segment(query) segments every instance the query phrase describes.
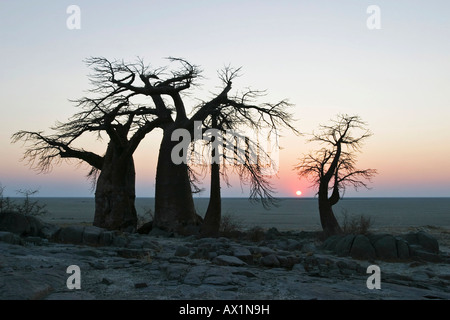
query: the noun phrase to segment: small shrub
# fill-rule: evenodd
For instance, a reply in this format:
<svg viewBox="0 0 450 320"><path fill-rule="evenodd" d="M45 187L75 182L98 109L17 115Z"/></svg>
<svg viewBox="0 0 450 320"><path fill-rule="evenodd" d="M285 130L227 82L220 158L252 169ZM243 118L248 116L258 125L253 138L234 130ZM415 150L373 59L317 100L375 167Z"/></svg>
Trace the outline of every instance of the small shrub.
<svg viewBox="0 0 450 320"><path fill-rule="evenodd" d="M41 216L46 214L49 212L45 209L46 205L41 203L37 200L31 200L30 196L37 194L39 190L24 189L26 190L19 190L16 192L24 197L22 202L13 201L8 197L5 198L3 194L5 187L0 185L0 212L16 212L20 214L34 216Z"/></svg>
<svg viewBox="0 0 450 320"><path fill-rule="evenodd" d="M259 226L256 226L247 231L247 239L254 242L259 242L265 239L265 232L263 228Z"/></svg>
<svg viewBox="0 0 450 320"><path fill-rule="evenodd" d="M342 216L343 214L342 230L344 234L368 234L371 227L372 227L373 223L372 219L363 215L352 215L350 216L346 210L343 210Z"/></svg>
<svg viewBox="0 0 450 320"><path fill-rule="evenodd" d="M242 220L238 219L235 215L227 214L226 215L222 215L221 220L221 222L219 232L221 236L232 238L241 233L243 228L242 225L243 225Z"/></svg>

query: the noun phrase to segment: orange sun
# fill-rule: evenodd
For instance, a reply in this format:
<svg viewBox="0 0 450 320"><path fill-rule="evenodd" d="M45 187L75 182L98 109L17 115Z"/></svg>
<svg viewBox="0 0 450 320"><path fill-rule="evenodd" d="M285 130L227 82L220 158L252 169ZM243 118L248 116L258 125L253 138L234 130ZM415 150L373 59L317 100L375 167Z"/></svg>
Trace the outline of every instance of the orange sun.
<svg viewBox="0 0 450 320"><path fill-rule="evenodd" d="M302 194L302 193L299 189L297 192L296 190L296 195L299 196L303 195Z"/></svg>

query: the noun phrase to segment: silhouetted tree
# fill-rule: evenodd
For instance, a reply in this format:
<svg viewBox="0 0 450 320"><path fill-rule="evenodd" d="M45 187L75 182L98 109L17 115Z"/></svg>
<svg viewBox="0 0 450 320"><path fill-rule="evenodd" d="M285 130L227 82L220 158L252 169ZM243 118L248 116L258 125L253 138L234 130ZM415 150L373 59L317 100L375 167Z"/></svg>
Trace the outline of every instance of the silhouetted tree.
<svg viewBox="0 0 450 320"><path fill-rule="evenodd" d="M205 236L217 236L219 232L221 220L221 179L228 185L226 186L230 186L228 174L237 174L241 184L250 185L250 191L249 200L254 201L260 201L266 209L267 208L277 204L277 199L273 196L274 190L269 179L274 173L277 159L272 159L268 153L256 142L251 140L250 137L240 135L236 132L230 136L228 130L232 130L233 123L229 115L216 114L211 116L210 122L210 129L216 129L216 134L208 137L210 150L207 147L206 151L210 152L210 165L204 165L200 166L202 171L209 167L210 171L210 197L204 220L201 226L201 234ZM278 148L277 143L274 147ZM208 128L209 124L204 127ZM205 158L204 162L208 162Z"/></svg>
<svg viewBox="0 0 450 320"><path fill-rule="evenodd" d="M292 118L285 109L290 105L284 100L274 104L254 104L252 100L260 95L260 92L248 90L243 93L230 96L233 80L237 77L238 69L226 68L218 74L223 86L209 101L204 101L194 108L193 116L188 117L182 94L194 85L200 74L199 68L182 59L169 59L180 64L180 69L170 72L165 68L152 71L141 62L136 65L130 65L120 61L111 62L103 58L95 58L90 60L94 67L98 80L107 95L116 95L115 91L119 90L131 95L149 96L155 105L155 115L160 120L159 127L163 132L158 158L156 177L154 226L167 230L181 232L187 232L189 226L198 225L202 222L195 210L192 194L189 170L186 159L180 163L172 162L172 151L179 141L173 141L173 132L178 129L185 129L190 133L191 141L195 141L194 131L195 121L203 121L218 110L223 114L231 114L235 120L248 126L267 124L275 128L279 126L286 126L292 128L290 122ZM165 101L164 96L170 99Z"/></svg>
<svg viewBox="0 0 450 320"><path fill-rule="evenodd" d="M89 164L92 168L89 175L93 180L95 188L95 207L94 226L115 230L128 230L136 228L137 218L135 206L135 172L133 154L145 135L159 125L161 119L153 118L156 109L134 104L130 101L131 96L118 96L116 97L104 97L96 99L83 98L77 101L77 106L83 110L76 114L67 122L58 124L52 128L56 133L49 135L45 135L41 132L21 131L14 134L12 138L13 142L24 141L28 145L23 158L28 160L30 165L42 172L47 172L51 170L54 164L58 164L63 159L76 159ZM93 132L97 133L97 138L102 139L102 133L106 133L109 139L106 151L102 156L75 146L75 142L83 135Z"/></svg>
<svg viewBox="0 0 450 320"><path fill-rule="evenodd" d="M366 128L367 124L358 116L338 115L337 119L332 121L331 125L321 125L319 133L313 133L310 141L314 141L322 143L325 147L317 151L308 154L301 158L299 163L295 168L298 172L300 178L304 177L312 181L318 189L318 196L320 219L323 230L326 236L337 234L342 232L332 208L342 197L347 186L353 186L356 190L360 187L368 188L366 181L370 182L372 177L377 173L375 169L369 169L361 170L356 168L356 153L360 151L363 143L372 133Z"/></svg>
<svg viewBox="0 0 450 320"><path fill-rule="evenodd" d="M56 158L77 158L89 163L95 169L91 172L101 171L97 181L96 200L96 213L98 207L99 213L96 225L117 228L118 223L122 229L128 225L135 225L135 214L126 215L122 221L119 216L110 215L111 201L107 195L112 193L111 188L118 191L113 198L122 203L125 198L134 199L134 167L131 156L140 142L146 134L155 128L161 128L163 133L159 150L156 177L154 226L167 230L183 233L191 226L201 224L201 218L196 214L192 195L190 171L186 160L176 164L172 159L172 151L179 142L173 139L173 132L178 129L183 129L190 133L192 142L197 138L193 134L196 121L202 122L217 111L230 115L230 119L250 127L266 124L272 126L274 131L280 126L286 126L293 129L290 123L292 118L285 110L289 105L285 100L272 104L255 104L253 100L262 94L251 89L230 97L232 82L237 76L238 70L226 68L218 74L223 85L219 92L208 101L204 101L194 108L195 112L189 118L183 99L184 92L188 92L200 75L199 68L182 59L169 58L170 62L179 64L178 70L167 67L152 69L139 60L135 63L126 63L122 61L111 61L103 57L87 58L87 63L92 69L91 81L94 87L91 91L97 98L83 98L77 103L87 109L68 123L56 126L57 134L46 136L39 132L20 131L14 135L13 141L24 140L38 144L30 146L25 155L32 161L39 159L38 165L45 171ZM102 156L72 147L72 142L85 132L105 131L110 139L106 153ZM118 187L106 187L110 182ZM107 212L103 218L100 212ZM135 102L130 104L132 98Z"/></svg>

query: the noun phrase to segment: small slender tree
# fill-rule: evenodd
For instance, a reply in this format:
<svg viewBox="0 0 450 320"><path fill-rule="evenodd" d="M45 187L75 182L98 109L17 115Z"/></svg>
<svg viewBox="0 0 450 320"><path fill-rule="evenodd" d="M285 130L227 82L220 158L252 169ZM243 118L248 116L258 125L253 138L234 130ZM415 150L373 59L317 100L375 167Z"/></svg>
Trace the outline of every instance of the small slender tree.
<svg viewBox="0 0 450 320"><path fill-rule="evenodd" d="M234 174L238 176L241 184L250 185L249 201L260 201L266 209L277 204L277 200L274 196L274 189L269 178L274 174L272 168L276 165L275 161L259 144L249 137L232 135L227 138L227 132L226 128L231 129L235 124L229 114L225 116L221 113L212 115L206 125L211 129L215 129L216 134L209 137L210 142L205 145L211 148L206 148L210 156L211 164L199 166L203 172L209 167L210 173L210 198L205 217L200 229L202 236L217 236L219 232L221 220L221 179L230 187L229 174Z"/></svg>
<svg viewBox="0 0 450 320"><path fill-rule="evenodd" d="M366 128L367 124L361 120L360 116L338 115L336 120L332 120L331 125L321 125L319 133L313 133L310 142L316 141L325 145L321 150L315 151L303 156L295 167L300 178L305 178L311 181L318 190L317 192L321 225L326 236L342 233L341 228L334 214L332 207L343 197L346 187L351 186L357 189L361 187L368 188L367 182L378 172L374 169L366 169L362 170L356 168L356 157L366 139L373 134Z"/></svg>

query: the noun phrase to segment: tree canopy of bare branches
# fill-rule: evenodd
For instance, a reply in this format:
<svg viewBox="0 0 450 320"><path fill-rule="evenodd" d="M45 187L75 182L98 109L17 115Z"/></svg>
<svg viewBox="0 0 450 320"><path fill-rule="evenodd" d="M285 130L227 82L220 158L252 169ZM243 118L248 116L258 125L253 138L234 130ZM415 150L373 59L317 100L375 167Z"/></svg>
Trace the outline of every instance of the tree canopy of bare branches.
<svg viewBox="0 0 450 320"><path fill-rule="evenodd" d="M103 57L91 57L85 61L93 72L89 77L92 87L88 96L74 101L80 111L66 122L58 123L52 128L54 133L47 135L40 131L20 131L13 135L12 142L25 141L27 148L24 155L32 167L42 171L48 171L62 159L74 158L91 165L93 174L100 172L96 182L96 213L100 214L95 224L103 227L124 229L134 225L134 180L134 169L133 154L144 137L155 128L160 128L163 132L157 163L154 225L164 229L183 232L184 226L197 225L202 222L195 211L192 195L190 169L186 162L175 164L171 158L171 151L177 142L172 140L172 133L177 129L185 129L192 133L196 120L206 124L214 114L223 128L246 127L256 130L264 126L275 132L284 127L296 132L292 124L292 115L286 111L290 104L285 100L274 103L257 103L265 92L248 89L231 95L233 81L239 76L240 69L226 67L218 73L222 86L209 101L203 101L193 108L190 116L183 97L196 85L201 73L200 68L184 59L169 57L169 66L154 68L145 64L141 58L132 63L121 60L109 60ZM109 137L108 146L103 156L75 146L80 136L93 132L98 138ZM248 176L252 184L252 197L259 195L267 199L269 195L267 185L256 170L246 170L247 174L242 174L243 180ZM126 219L117 212L129 206L130 215ZM124 202L120 199L128 199L128 204L117 205L117 210L111 209L115 201Z"/></svg>
<svg viewBox="0 0 450 320"><path fill-rule="evenodd" d="M358 116L338 115L336 119L331 121L330 125L324 125L320 126L319 132L313 133L309 141L312 142L318 142L324 147L303 156L295 167L300 178L304 178L310 181L316 187L319 200L319 209L322 227L327 235L340 233L341 229L333 213L332 208L344 195L346 187L362 188L369 188L368 182L376 175L377 171L374 169L358 169L356 166L357 153L361 152L363 144L372 134L367 128L367 124Z"/></svg>

